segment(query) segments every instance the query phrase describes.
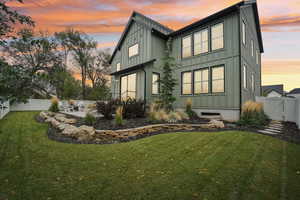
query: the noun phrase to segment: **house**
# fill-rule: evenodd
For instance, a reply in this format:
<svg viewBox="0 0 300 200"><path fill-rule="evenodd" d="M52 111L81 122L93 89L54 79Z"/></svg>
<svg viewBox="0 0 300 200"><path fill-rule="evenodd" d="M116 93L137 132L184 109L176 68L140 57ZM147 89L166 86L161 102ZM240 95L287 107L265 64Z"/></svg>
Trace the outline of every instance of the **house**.
<svg viewBox="0 0 300 200"><path fill-rule="evenodd" d="M296 88L292 90L287 94L287 96L294 97L300 97L300 88Z"/></svg>
<svg viewBox="0 0 300 200"><path fill-rule="evenodd" d="M112 69L112 83L111 88L114 99L120 97L124 98L128 97L144 99L149 103L153 102L158 96L160 87L157 81L162 75L163 58L165 54L166 42L171 40L171 53L178 65L173 71L173 77L178 81L173 94L177 99L173 106L177 109L184 109L187 99L192 99L192 107L199 116L219 115L226 120L238 120L243 103L261 95L261 53L264 52L256 0L250 1L242 1L194 23L175 31L137 12L133 12L125 29L112 55L110 62Z"/></svg>
<svg viewBox="0 0 300 200"><path fill-rule="evenodd" d="M284 95L284 91L283 87L285 87L281 84L279 85L270 85L262 86L262 92L263 96L270 97L282 97Z"/></svg>

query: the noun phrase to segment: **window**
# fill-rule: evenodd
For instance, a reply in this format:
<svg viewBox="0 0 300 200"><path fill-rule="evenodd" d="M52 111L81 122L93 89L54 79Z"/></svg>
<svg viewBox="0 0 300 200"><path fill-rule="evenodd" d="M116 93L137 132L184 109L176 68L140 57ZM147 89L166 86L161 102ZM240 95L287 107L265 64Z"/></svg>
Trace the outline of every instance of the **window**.
<svg viewBox="0 0 300 200"><path fill-rule="evenodd" d="M256 50L256 63L258 66L259 62L259 52L260 51Z"/></svg>
<svg viewBox="0 0 300 200"><path fill-rule="evenodd" d="M254 43L252 39L251 42L251 55L254 56Z"/></svg>
<svg viewBox="0 0 300 200"><path fill-rule="evenodd" d="M182 75L182 93L183 95L187 95L192 94L192 73L190 72L183 72Z"/></svg>
<svg viewBox="0 0 300 200"><path fill-rule="evenodd" d="M254 78L254 74L252 74L251 79L251 84L252 92L256 91L255 90L255 85Z"/></svg>
<svg viewBox="0 0 300 200"><path fill-rule="evenodd" d="M121 95L120 95L122 99L133 98L133 99L136 98L136 73L135 73L133 74L132 74L124 76L121 77Z"/></svg>
<svg viewBox="0 0 300 200"><path fill-rule="evenodd" d="M116 67L116 71L120 71L121 65L120 67L120 63L117 63Z"/></svg>
<svg viewBox="0 0 300 200"><path fill-rule="evenodd" d="M244 21L242 23L242 41L245 46L246 44L246 25Z"/></svg>
<svg viewBox="0 0 300 200"><path fill-rule="evenodd" d="M159 81L158 83L160 75L157 73L153 73L152 76L152 94L154 95L159 94Z"/></svg>
<svg viewBox="0 0 300 200"><path fill-rule="evenodd" d="M206 29L199 32L195 33L194 34L194 55L198 55L199 54L208 52L208 29Z"/></svg>
<svg viewBox="0 0 300 200"><path fill-rule="evenodd" d="M204 93L208 93L209 89L209 70L207 69L202 69L200 70L194 71L194 93L197 94Z"/></svg>
<svg viewBox="0 0 300 200"><path fill-rule="evenodd" d="M247 68L245 64L243 67L243 85L246 90L247 87Z"/></svg>
<svg viewBox="0 0 300 200"><path fill-rule="evenodd" d="M224 66L218 66L220 67L215 67L211 68L212 70L212 91L213 93L217 93L224 92L225 91L224 82L224 77L225 75L224 70Z"/></svg>
<svg viewBox="0 0 300 200"><path fill-rule="evenodd" d="M138 55L139 49L139 44L136 44L130 47L129 48L128 52L129 54L129 58L133 56Z"/></svg>
<svg viewBox="0 0 300 200"><path fill-rule="evenodd" d="M192 42L191 35L187 36L182 39L182 56L183 58L190 57L192 54Z"/></svg>
<svg viewBox="0 0 300 200"><path fill-rule="evenodd" d="M212 50L215 50L220 49L224 47L224 40L223 27L223 23L219 23L219 24L212 26L211 31L211 44Z"/></svg>

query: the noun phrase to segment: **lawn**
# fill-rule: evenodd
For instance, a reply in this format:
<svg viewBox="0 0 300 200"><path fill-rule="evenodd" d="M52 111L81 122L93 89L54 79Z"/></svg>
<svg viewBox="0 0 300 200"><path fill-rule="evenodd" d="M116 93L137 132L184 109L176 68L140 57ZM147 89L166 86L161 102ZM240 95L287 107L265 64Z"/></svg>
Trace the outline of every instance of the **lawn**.
<svg viewBox="0 0 300 200"><path fill-rule="evenodd" d="M130 200L139 199L177 199L181 200L204 199L240 199L300 199L300 145L291 144L271 137L246 132L230 131L214 133L175 133L163 134L142 139L127 143L108 145L89 145L65 144L49 140L46 135L47 125L36 123L34 119L35 112L13 112L0 121L0 199L36 200L73 199L79 200L94 199L126 199Z"/></svg>

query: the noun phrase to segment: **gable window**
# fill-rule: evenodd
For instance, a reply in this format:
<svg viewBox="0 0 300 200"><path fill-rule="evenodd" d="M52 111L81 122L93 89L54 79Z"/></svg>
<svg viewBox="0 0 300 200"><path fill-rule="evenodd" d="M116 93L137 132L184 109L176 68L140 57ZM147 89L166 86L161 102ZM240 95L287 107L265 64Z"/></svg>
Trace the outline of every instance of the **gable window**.
<svg viewBox="0 0 300 200"><path fill-rule="evenodd" d="M209 70L208 68L206 69L202 69L195 71L194 72L194 92L195 94L208 93L209 89Z"/></svg>
<svg viewBox="0 0 300 200"><path fill-rule="evenodd" d="M212 92L215 93L220 93L225 91L225 84L224 79L225 81L225 75L224 66L219 66L211 68L212 78Z"/></svg>
<svg viewBox="0 0 300 200"><path fill-rule="evenodd" d="M254 43L252 39L251 42L251 55L254 56Z"/></svg>
<svg viewBox="0 0 300 200"><path fill-rule="evenodd" d="M139 49L139 44L138 43L134 45L130 47L129 46L128 52L129 58L133 56L138 55Z"/></svg>
<svg viewBox="0 0 300 200"><path fill-rule="evenodd" d="M184 95L188 95L192 94L192 72L183 72L182 75L181 86L182 84L182 94Z"/></svg>
<svg viewBox="0 0 300 200"><path fill-rule="evenodd" d="M182 39L182 56L183 58L190 57L192 54L192 39L191 35L187 36Z"/></svg>
<svg viewBox="0 0 300 200"><path fill-rule="evenodd" d="M217 24L211 27L211 46L212 50L222 49L224 46L224 38L223 23L218 23L220 24Z"/></svg>
<svg viewBox="0 0 300 200"><path fill-rule="evenodd" d="M259 52L260 51L256 50L256 63L258 66L259 62Z"/></svg>
<svg viewBox="0 0 300 200"><path fill-rule="evenodd" d="M130 98L135 99L136 97L136 73L132 74L124 76L121 77L121 93L120 95L122 99L126 99Z"/></svg>
<svg viewBox="0 0 300 200"><path fill-rule="evenodd" d="M245 64L243 67L243 86L246 90L247 86L247 68Z"/></svg>
<svg viewBox="0 0 300 200"><path fill-rule="evenodd" d="M244 21L242 23L242 41L245 46L246 44L246 25Z"/></svg>
<svg viewBox="0 0 300 200"><path fill-rule="evenodd" d="M116 71L120 71L121 68L120 63L117 63L116 67Z"/></svg>
<svg viewBox="0 0 300 200"><path fill-rule="evenodd" d="M252 92L256 91L255 90L255 85L254 78L254 74L252 74L251 77L251 84Z"/></svg>
<svg viewBox="0 0 300 200"><path fill-rule="evenodd" d="M152 73L152 94L155 95L159 94L159 82L160 74L158 73Z"/></svg>
<svg viewBox="0 0 300 200"><path fill-rule="evenodd" d="M208 52L208 29L206 29L199 32L195 33L194 34L194 55L198 55L199 54Z"/></svg>

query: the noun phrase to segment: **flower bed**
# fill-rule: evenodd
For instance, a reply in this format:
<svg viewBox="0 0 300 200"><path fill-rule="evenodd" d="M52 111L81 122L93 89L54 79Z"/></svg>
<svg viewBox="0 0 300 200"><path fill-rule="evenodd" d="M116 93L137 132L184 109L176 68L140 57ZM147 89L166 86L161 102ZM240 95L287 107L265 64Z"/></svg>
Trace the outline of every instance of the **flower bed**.
<svg viewBox="0 0 300 200"><path fill-rule="evenodd" d="M96 130L94 127L90 126L83 125L78 119L72 118L68 118L67 115L49 112L41 112L39 116L40 121L46 122L50 124L49 137L60 141L76 143L97 143L97 144L122 142L127 141L133 140L164 132L185 131L213 130L221 128L224 130L225 127L222 121L212 121L209 123L196 123L198 121L191 121L195 124L183 122L179 123L172 123L154 124L139 126L139 123L135 123L135 127L122 126L115 130L111 129L107 130L107 129ZM132 122L130 126L134 126ZM137 118L135 121L139 121ZM143 123L147 123L144 120Z"/></svg>

